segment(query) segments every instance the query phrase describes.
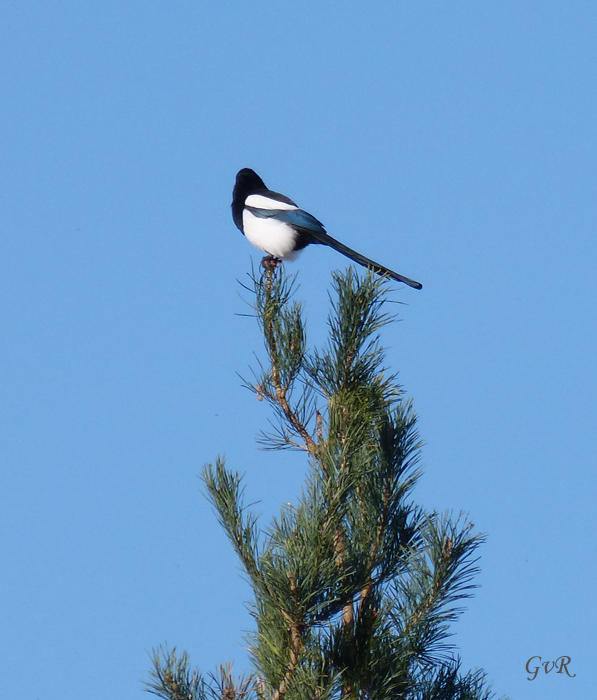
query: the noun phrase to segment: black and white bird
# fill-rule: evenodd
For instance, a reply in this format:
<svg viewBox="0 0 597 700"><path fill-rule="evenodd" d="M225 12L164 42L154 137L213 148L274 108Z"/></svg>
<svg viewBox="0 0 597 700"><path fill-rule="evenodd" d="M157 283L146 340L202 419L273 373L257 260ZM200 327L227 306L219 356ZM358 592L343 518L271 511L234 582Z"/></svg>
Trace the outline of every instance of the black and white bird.
<svg viewBox="0 0 597 700"><path fill-rule="evenodd" d="M303 248L311 244L321 244L329 246L361 265L417 289L423 288L420 283L397 273L355 251L328 235L322 223L309 213L299 208L295 202L285 195L269 190L261 178L251 168L243 168L237 174L233 192L232 215L235 224L252 244L272 257L281 260L293 260Z"/></svg>

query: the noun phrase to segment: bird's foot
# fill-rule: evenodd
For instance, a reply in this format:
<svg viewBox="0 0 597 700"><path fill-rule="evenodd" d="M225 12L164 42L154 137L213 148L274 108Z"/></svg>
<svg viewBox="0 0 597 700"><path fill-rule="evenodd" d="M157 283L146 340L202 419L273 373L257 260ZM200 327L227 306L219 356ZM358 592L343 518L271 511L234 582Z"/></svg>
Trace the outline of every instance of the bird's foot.
<svg viewBox="0 0 597 700"><path fill-rule="evenodd" d="M276 268L280 261L279 259L272 255L268 255L262 259L261 264L266 270L275 271Z"/></svg>

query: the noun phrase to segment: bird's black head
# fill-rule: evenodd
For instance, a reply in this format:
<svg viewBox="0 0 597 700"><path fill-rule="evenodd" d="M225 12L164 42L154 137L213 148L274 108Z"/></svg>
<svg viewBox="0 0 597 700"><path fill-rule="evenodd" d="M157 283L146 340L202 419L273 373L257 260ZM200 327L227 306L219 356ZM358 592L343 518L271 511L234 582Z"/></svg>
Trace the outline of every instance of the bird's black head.
<svg viewBox="0 0 597 700"><path fill-rule="evenodd" d="M233 191L232 212L234 221L237 227L242 231L242 211L246 198L251 194L267 189L265 184L256 172L249 168L243 168L237 173L235 185Z"/></svg>
<svg viewBox="0 0 597 700"><path fill-rule="evenodd" d="M249 194L253 191L262 189L266 189L265 183L263 181L255 171L249 168L242 168L237 174L236 178L235 189L241 189Z"/></svg>

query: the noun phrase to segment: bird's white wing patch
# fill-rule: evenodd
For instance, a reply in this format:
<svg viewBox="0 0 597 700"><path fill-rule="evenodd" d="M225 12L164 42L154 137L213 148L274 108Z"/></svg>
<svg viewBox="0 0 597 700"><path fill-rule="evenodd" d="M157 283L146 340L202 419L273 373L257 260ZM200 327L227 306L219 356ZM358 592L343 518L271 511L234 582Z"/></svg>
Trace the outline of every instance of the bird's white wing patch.
<svg viewBox="0 0 597 700"><path fill-rule="evenodd" d="M299 208L297 206L276 200L263 195L251 194L245 199L245 205L260 209L277 210L294 210Z"/></svg>

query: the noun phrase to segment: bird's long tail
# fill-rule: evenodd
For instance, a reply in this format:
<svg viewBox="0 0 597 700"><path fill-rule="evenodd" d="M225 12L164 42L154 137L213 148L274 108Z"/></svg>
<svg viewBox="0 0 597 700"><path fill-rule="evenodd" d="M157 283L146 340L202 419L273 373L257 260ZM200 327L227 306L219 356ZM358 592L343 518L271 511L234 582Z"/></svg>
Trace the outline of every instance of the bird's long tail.
<svg viewBox="0 0 597 700"><path fill-rule="evenodd" d="M326 233L320 232L308 231L319 243L330 246L350 259L367 268L371 269L379 275L386 275L395 280L416 289L422 289L422 284L404 276L370 259L346 246Z"/></svg>

